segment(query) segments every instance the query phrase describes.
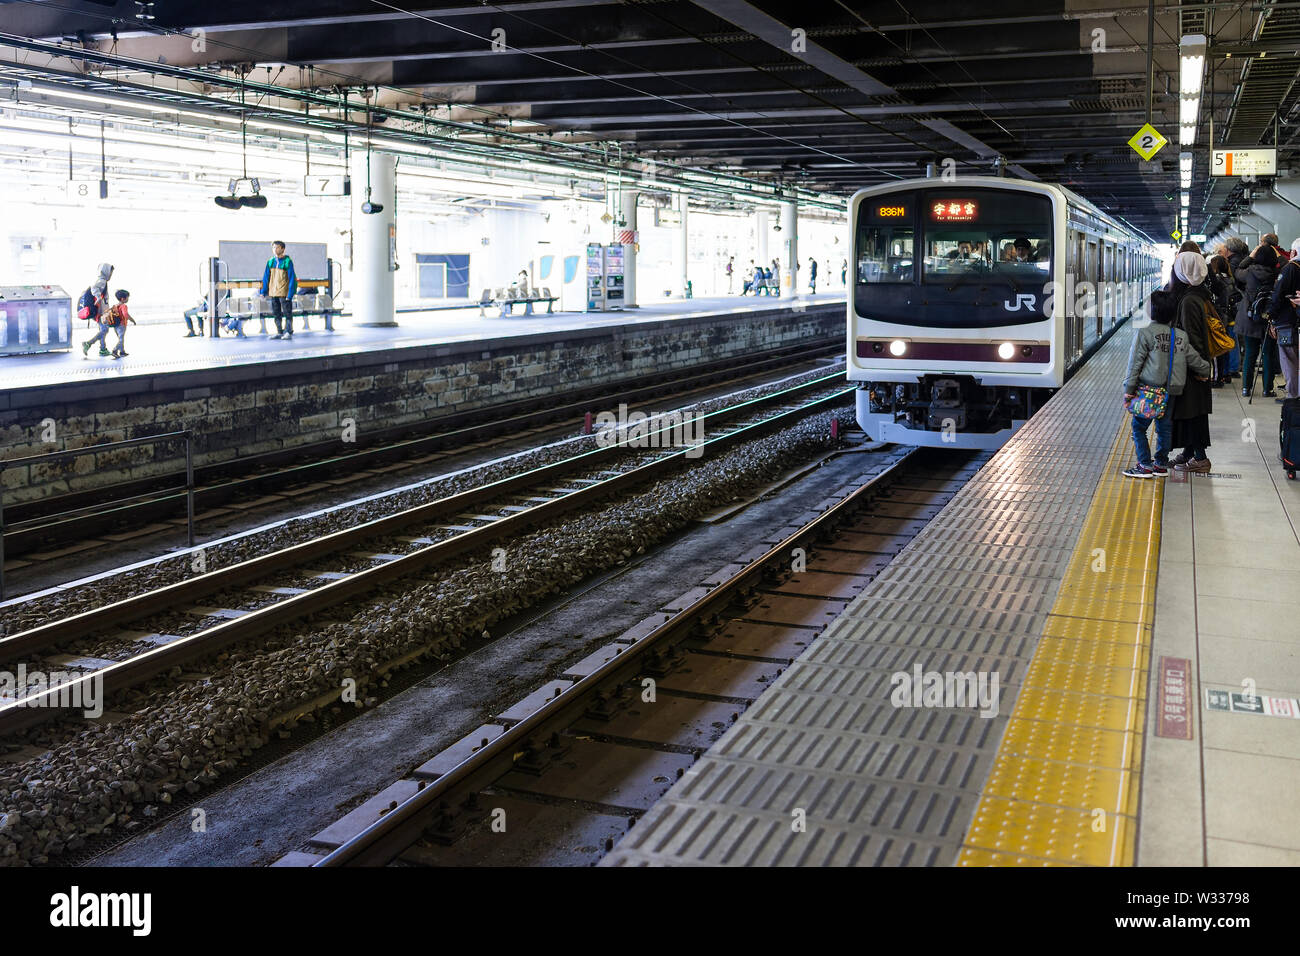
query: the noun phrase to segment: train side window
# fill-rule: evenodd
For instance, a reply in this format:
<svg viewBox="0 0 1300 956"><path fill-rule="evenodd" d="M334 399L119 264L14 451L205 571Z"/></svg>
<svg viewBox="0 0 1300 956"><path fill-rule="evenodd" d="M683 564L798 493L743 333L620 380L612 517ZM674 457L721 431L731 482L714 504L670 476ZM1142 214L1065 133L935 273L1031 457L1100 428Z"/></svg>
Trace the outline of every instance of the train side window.
<svg viewBox="0 0 1300 956"><path fill-rule="evenodd" d="M892 225L863 225L858 231L857 282L862 283L911 283L914 275L914 231L910 226Z"/></svg>

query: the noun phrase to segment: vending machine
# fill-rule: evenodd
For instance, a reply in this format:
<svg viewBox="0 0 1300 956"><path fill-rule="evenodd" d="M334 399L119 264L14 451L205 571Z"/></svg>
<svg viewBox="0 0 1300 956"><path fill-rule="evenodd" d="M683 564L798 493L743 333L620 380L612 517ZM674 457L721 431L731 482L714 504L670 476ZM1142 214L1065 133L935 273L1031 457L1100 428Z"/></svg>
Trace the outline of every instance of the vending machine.
<svg viewBox="0 0 1300 956"><path fill-rule="evenodd" d="M624 266L624 248L622 244L615 243L606 247L605 254L605 288L606 310L622 310L624 306L624 283L625 279Z"/></svg>
<svg viewBox="0 0 1300 956"><path fill-rule="evenodd" d="M49 285L29 285L25 286L0 286L0 355L14 355L70 349L71 345L72 300L62 288Z"/></svg>
<svg viewBox="0 0 1300 956"><path fill-rule="evenodd" d="M605 286L604 279L604 247L598 243L590 243L587 247L586 312L606 312Z"/></svg>
<svg viewBox="0 0 1300 956"><path fill-rule="evenodd" d="M619 310L624 309L624 247L620 244L603 245L594 243L587 245L587 308L588 312Z"/></svg>

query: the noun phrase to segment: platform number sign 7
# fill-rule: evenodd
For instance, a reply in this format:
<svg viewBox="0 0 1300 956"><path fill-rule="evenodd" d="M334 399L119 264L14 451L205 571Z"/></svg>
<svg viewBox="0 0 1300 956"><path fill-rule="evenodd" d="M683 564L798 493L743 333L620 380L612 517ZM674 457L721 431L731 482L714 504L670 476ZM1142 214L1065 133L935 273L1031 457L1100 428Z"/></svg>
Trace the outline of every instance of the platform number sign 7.
<svg viewBox="0 0 1300 956"><path fill-rule="evenodd" d="M304 179L304 196L343 196L348 194L345 177L341 175L306 175Z"/></svg>

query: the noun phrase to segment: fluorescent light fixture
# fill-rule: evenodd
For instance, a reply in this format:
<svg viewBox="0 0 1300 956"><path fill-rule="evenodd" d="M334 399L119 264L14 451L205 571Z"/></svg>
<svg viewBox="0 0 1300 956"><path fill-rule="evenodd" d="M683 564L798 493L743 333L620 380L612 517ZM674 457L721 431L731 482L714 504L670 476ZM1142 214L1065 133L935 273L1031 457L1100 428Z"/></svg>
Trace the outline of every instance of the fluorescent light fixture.
<svg viewBox="0 0 1300 956"><path fill-rule="evenodd" d="M1190 152L1182 152L1179 157L1180 171L1188 173L1192 173L1194 166L1194 154Z"/></svg>
<svg viewBox="0 0 1300 956"><path fill-rule="evenodd" d="M1185 209L1190 206L1190 196L1189 192L1183 191L1181 195L1180 205Z"/></svg>
<svg viewBox="0 0 1300 956"><path fill-rule="evenodd" d="M1192 95L1200 96L1204 75L1205 58L1207 47L1207 36L1199 34L1184 35L1180 41L1180 93L1185 96Z"/></svg>
<svg viewBox="0 0 1300 956"><path fill-rule="evenodd" d="M1207 39L1205 35L1196 34L1183 36L1180 42L1180 145L1189 146L1195 144L1196 126L1203 86Z"/></svg>

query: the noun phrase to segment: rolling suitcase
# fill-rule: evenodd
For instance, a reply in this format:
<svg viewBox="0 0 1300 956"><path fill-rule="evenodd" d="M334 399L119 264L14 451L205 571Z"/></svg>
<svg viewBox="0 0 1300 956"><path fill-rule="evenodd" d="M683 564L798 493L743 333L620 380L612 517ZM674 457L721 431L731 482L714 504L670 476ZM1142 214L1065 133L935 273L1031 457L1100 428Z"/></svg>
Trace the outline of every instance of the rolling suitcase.
<svg viewBox="0 0 1300 956"><path fill-rule="evenodd" d="M1280 433L1281 459L1286 471L1288 479L1294 480L1300 464L1300 399L1287 399L1281 406Z"/></svg>

